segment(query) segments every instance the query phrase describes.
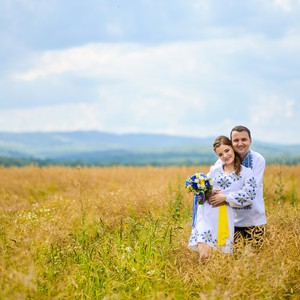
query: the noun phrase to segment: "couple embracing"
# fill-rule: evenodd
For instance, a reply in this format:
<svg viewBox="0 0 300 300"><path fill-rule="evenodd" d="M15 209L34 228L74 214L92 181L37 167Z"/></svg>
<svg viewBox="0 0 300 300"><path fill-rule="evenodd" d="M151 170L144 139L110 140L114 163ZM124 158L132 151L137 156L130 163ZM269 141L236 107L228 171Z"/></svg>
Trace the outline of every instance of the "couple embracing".
<svg viewBox="0 0 300 300"><path fill-rule="evenodd" d="M233 243L240 238L244 240L252 241L259 245L262 244L266 219L263 195L263 176L266 162L262 155L249 149L252 143L251 132L247 127L239 125L232 129L230 135L230 139L225 136L219 136L215 141L213 145L214 150L219 159L211 168L207 176L212 182L213 190L205 195L206 201L197 207L194 224L192 230L188 247L200 253L200 260L206 259L213 249L228 253L232 253L233 249Z"/></svg>

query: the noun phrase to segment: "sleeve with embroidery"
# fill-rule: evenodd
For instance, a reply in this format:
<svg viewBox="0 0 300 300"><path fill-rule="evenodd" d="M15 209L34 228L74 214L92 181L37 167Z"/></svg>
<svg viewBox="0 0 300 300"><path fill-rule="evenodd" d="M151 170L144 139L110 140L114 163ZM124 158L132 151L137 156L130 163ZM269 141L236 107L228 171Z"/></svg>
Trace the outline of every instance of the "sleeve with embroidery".
<svg viewBox="0 0 300 300"><path fill-rule="evenodd" d="M263 178L265 169L266 162L264 158L265 157L259 156L258 155L254 162L253 171L254 176L256 180L256 182L258 186L262 186L263 182Z"/></svg>
<svg viewBox="0 0 300 300"><path fill-rule="evenodd" d="M254 199L255 199L257 186L252 170L247 168L244 168L243 172L240 173L239 176L238 180L242 180L243 184L242 189L235 191L229 192L226 196L226 200L231 207L235 207L240 208L248 206L252 204Z"/></svg>

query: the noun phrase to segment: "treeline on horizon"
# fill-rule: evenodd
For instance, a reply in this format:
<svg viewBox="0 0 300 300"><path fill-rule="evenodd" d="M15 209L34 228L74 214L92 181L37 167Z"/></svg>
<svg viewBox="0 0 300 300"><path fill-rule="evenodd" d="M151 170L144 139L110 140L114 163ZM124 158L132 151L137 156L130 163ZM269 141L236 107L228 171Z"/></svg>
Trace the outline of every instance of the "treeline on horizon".
<svg viewBox="0 0 300 300"><path fill-rule="evenodd" d="M208 154L206 155L195 153L183 154L185 153L164 153L156 154L134 153L129 153L125 155L117 155L109 157L99 157L99 160L96 156L82 158L44 159L16 157L0 157L0 166L6 167L17 166L19 167L31 165L44 166L51 166L55 165L60 166L68 166L72 167L81 166L99 166L99 167L120 165L129 166L180 166L187 165L185 166L200 165L212 165L216 160L216 156ZM299 155L287 156L270 156L265 156L267 165L296 165L300 164L300 153Z"/></svg>

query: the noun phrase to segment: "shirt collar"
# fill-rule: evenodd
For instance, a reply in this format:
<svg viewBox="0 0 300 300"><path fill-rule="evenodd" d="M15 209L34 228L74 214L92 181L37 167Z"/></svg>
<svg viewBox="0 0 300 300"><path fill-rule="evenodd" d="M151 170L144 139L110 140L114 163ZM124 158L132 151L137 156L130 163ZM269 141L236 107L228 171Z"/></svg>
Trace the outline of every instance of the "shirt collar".
<svg viewBox="0 0 300 300"><path fill-rule="evenodd" d="M243 167L244 166L252 169L253 167L253 157L251 151L249 151L242 162Z"/></svg>

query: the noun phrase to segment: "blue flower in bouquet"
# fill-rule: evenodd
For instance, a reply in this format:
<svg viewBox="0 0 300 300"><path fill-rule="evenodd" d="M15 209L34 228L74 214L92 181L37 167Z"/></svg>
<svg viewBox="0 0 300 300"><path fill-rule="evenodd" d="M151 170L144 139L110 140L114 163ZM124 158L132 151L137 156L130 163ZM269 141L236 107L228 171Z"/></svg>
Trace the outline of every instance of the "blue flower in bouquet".
<svg viewBox="0 0 300 300"><path fill-rule="evenodd" d="M202 194L202 195L207 191L211 191L213 188L211 179L206 176L205 174L198 172L197 172L193 175L188 177L186 181L185 185L188 191L191 192L198 194Z"/></svg>

